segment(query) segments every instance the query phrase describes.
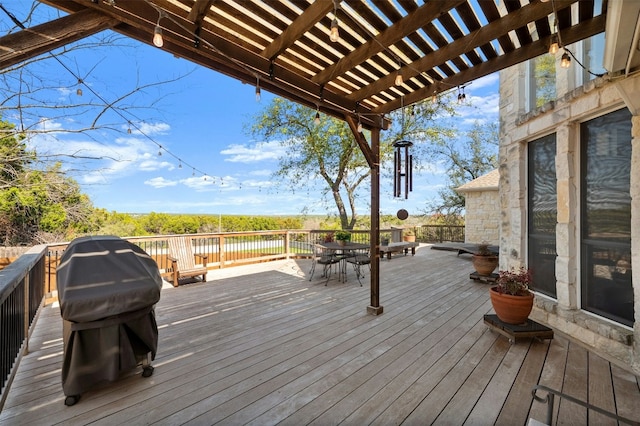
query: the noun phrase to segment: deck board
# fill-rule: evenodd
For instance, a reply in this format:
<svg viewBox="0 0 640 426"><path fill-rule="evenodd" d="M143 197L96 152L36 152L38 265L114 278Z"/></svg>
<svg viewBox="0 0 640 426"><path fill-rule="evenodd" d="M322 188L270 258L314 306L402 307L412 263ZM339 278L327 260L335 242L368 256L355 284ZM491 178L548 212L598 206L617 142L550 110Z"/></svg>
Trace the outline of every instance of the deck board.
<svg viewBox="0 0 640 426"><path fill-rule="evenodd" d="M492 313L487 284L470 280L471 260L445 251L430 250L423 245L411 256L394 258L393 262L381 262L380 300L385 313L374 317L365 311L370 299L366 278L361 288L350 269L346 284L332 276L328 283L318 277L308 281L309 260L281 261L210 271L207 282L164 287L156 311L160 342L153 377L143 380L137 369L115 382L87 392L76 405L66 408L60 380L63 346L59 308L49 305L42 310L30 344L31 352L23 358L0 417L0 424L52 425L175 424L323 425L342 424L525 424L529 417L544 421L547 407L532 401L531 388L538 383L560 389L631 418L640 418L640 387L638 378L558 334L553 340L520 339L513 345L483 324L483 314ZM556 399L556 419L573 424L586 422L586 412ZM601 424L604 420L590 412L589 424Z"/></svg>

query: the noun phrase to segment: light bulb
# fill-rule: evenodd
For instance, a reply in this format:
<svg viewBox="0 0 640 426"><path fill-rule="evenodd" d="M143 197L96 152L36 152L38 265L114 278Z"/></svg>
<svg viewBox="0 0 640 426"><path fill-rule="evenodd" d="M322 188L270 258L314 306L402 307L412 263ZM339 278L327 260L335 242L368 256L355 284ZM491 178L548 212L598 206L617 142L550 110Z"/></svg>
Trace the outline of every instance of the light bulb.
<svg viewBox="0 0 640 426"><path fill-rule="evenodd" d="M336 17L332 21L330 32L330 41L332 42L336 42L340 39L339 32L339 25Z"/></svg>
<svg viewBox="0 0 640 426"><path fill-rule="evenodd" d="M154 30L153 43L156 47L160 48L163 47L164 42L163 44L162 28L158 25L157 24Z"/></svg>
<svg viewBox="0 0 640 426"><path fill-rule="evenodd" d="M257 85L256 88L255 93L256 101L259 102L260 102L261 98L261 90L259 85Z"/></svg>
<svg viewBox="0 0 640 426"><path fill-rule="evenodd" d="M314 119L314 123L317 125L321 124L320 123L320 118L319 111L317 111Z"/></svg>
<svg viewBox="0 0 640 426"><path fill-rule="evenodd" d="M362 123L359 121L358 120L357 131L358 133L362 133L363 129Z"/></svg>
<svg viewBox="0 0 640 426"><path fill-rule="evenodd" d="M77 96L82 96L83 94L83 92L81 88L77 88L76 92Z"/></svg>
<svg viewBox="0 0 640 426"><path fill-rule="evenodd" d="M437 95L434 93L431 98L431 100L432 104L436 104L438 100Z"/></svg>
<svg viewBox="0 0 640 426"><path fill-rule="evenodd" d="M571 59L569 55L566 52L562 55L561 60L561 64L560 64L562 68L569 68L571 64Z"/></svg>
<svg viewBox="0 0 640 426"><path fill-rule="evenodd" d="M554 36L553 40L552 38L552 42L550 45L549 50L549 54L554 55L558 52L559 48L558 42L557 41Z"/></svg>
<svg viewBox="0 0 640 426"><path fill-rule="evenodd" d="M403 83L403 77L401 71L399 70L395 78L394 84L397 86L401 86Z"/></svg>

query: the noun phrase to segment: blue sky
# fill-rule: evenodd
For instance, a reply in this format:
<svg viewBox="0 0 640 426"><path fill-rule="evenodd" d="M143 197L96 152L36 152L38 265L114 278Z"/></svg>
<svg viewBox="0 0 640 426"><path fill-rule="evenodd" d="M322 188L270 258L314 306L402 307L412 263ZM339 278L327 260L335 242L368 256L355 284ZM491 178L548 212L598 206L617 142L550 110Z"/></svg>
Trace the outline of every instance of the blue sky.
<svg viewBox="0 0 640 426"><path fill-rule="evenodd" d="M171 83L149 88L117 103L121 112L106 111L98 122L102 128L89 134L59 132L55 130L86 127L97 114L81 114L66 117L54 116L47 110L38 111L38 128L48 130L27 139L30 146L43 156L71 155L103 158L99 160L73 160L59 156L96 207L114 211L132 213L162 212L171 213L273 215L300 214L306 206L312 215L336 212L303 189L309 182L302 182L301 191L293 194L289 187L278 185L271 177L280 156L287 155L276 141L253 140L244 129L251 123L250 118L268 105L273 96L263 89L260 103L255 100L255 88L173 56L157 48L126 39L125 45L96 47L72 52L61 59L71 72L51 58L37 68L38 76L52 81L56 89L49 94L50 102L60 104L98 102L97 96L111 102L138 86L166 80L176 80ZM414 174L414 188L408 200L392 198L392 182L386 178L381 181L381 213L391 214L403 207L413 214L421 213L427 200L436 196L446 172L439 163L428 163L428 170ZM498 115L498 74L476 80L464 90L470 106L460 108L457 123L461 129L477 120L481 122L496 122ZM18 6L31 3L9 1L3 5L22 20L27 11ZM0 31L4 34L13 25L3 14L0 18ZM364 197L358 207L360 215L368 213L368 197ZM82 97L75 94L78 86L84 87ZM6 112L2 118L15 122ZM76 76L81 76L83 84L78 85ZM116 131L108 131L107 127L116 127Z"/></svg>

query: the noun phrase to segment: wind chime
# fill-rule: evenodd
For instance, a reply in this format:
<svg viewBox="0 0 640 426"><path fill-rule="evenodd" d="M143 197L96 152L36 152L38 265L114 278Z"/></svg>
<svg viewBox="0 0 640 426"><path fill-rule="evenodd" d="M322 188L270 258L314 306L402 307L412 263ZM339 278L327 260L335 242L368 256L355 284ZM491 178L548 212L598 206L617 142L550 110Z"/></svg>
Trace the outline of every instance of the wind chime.
<svg viewBox="0 0 640 426"><path fill-rule="evenodd" d="M393 143L394 151L394 197L402 197L402 189L404 185L404 198L408 200L408 194L412 189L412 156L409 152L409 148L413 146L413 142L406 140L400 140ZM404 105L402 105L402 133L404 133Z"/></svg>

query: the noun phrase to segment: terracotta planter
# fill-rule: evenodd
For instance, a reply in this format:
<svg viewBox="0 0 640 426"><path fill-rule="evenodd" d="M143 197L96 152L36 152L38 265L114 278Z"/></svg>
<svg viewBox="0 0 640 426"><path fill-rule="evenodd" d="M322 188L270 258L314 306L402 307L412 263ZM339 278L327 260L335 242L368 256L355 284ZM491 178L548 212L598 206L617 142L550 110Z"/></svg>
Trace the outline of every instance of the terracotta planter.
<svg viewBox="0 0 640 426"><path fill-rule="evenodd" d="M345 246L347 242L346 240L336 240L337 244L341 246Z"/></svg>
<svg viewBox="0 0 640 426"><path fill-rule="evenodd" d="M477 255L473 255L472 262L476 272L480 275L486 276L490 276L497 267L498 265L498 256L491 255L489 256Z"/></svg>
<svg viewBox="0 0 640 426"><path fill-rule="evenodd" d="M415 242L415 235L406 235L402 237L405 242Z"/></svg>
<svg viewBox="0 0 640 426"><path fill-rule="evenodd" d="M534 294L530 292L528 296L515 296L498 292L496 286L490 288L490 296L494 311L500 320L506 323L513 324L525 324L532 309L533 305Z"/></svg>

